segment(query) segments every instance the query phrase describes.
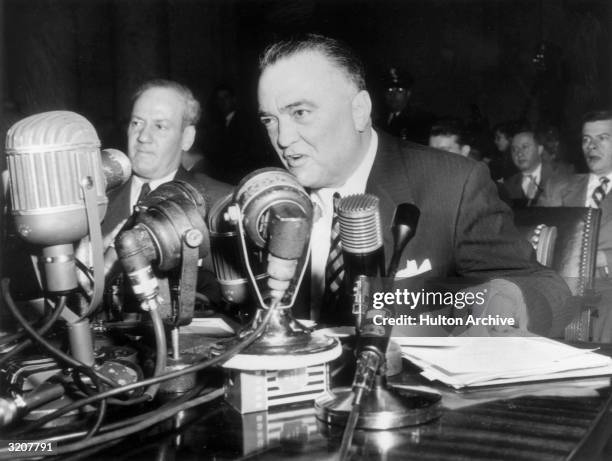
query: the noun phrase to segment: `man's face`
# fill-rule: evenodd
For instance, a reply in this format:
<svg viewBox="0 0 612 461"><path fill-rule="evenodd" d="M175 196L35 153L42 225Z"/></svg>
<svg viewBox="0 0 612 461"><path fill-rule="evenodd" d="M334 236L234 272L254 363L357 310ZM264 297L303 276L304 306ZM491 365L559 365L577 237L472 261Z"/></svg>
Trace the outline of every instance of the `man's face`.
<svg viewBox="0 0 612 461"><path fill-rule="evenodd" d="M391 87L386 89L385 96L385 100L387 107L390 112L401 112L406 106L408 102L411 92L404 88Z"/></svg>
<svg viewBox="0 0 612 461"><path fill-rule="evenodd" d="M511 149L513 162L521 172L529 172L535 169L541 162L542 146L538 144L534 137L533 133L529 132L523 132L515 135L512 139Z"/></svg>
<svg viewBox="0 0 612 461"><path fill-rule="evenodd" d="M468 156L470 148L466 145L461 145L458 143L458 139L456 135L438 135L434 136L430 136L429 141L429 146L446 151L464 156Z"/></svg>
<svg viewBox="0 0 612 461"><path fill-rule="evenodd" d="M369 127L370 104L366 91L361 93L345 74L325 56L315 51L306 51L281 59L264 70L259 81L258 93L260 120L266 128L271 142L285 167L294 175L302 185L313 189L342 186L358 165L365 153L360 144L360 132ZM365 102L361 106L357 101Z"/></svg>
<svg viewBox="0 0 612 461"><path fill-rule="evenodd" d="M585 158L590 171L598 175L605 175L612 172L612 144L611 140L612 134L612 120L604 120L600 121L588 122L584 124L582 131L582 147Z"/></svg>
<svg viewBox="0 0 612 461"><path fill-rule="evenodd" d="M155 179L162 178L178 168L180 164L182 151L190 149L195 131L193 126L183 128L183 116L185 108L185 104L182 98L174 89L155 87L147 90L135 101L127 132L128 138L128 153L135 174L145 179Z"/></svg>

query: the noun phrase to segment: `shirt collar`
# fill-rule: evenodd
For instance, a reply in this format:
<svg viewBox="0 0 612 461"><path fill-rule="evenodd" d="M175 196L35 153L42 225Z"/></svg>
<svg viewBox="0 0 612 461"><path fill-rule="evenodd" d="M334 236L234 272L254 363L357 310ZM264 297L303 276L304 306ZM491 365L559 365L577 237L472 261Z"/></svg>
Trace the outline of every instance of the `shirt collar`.
<svg viewBox="0 0 612 461"><path fill-rule="evenodd" d="M178 169L173 171L169 174L161 178L154 179L147 181L139 177L134 175L133 177L135 185L137 185L139 190L146 181L149 184L150 190L153 191L162 184L169 182L173 180L178 170Z"/></svg>
<svg viewBox="0 0 612 461"><path fill-rule="evenodd" d="M589 176L589 185L595 185L596 188L600 183L600 178L605 177L609 178L609 186L612 185L612 172L611 172L606 175L598 175L594 173L590 173Z"/></svg>
<svg viewBox="0 0 612 461"><path fill-rule="evenodd" d="M523 176L533 176L535 181L539 184L541 177L542 163L539 163L539 164L533 171L529 172L522 172Z"/></svg>

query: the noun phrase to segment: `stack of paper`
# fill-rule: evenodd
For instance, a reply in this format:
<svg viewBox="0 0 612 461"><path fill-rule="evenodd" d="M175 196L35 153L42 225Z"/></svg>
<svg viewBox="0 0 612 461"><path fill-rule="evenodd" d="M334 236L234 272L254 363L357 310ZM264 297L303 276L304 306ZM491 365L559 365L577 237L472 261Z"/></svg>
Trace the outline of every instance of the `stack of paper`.
<svg viewBox="0 0 612 461"><path fill-rule="evenodd" d="M397 337L393 340L401 346L403 356L422 369L422 375L430 380L436 380L458 389L463 388L535 381L612 375L612 359L587 349L579 349L550 339L539 337L473 337L419 338Z"/></svg>

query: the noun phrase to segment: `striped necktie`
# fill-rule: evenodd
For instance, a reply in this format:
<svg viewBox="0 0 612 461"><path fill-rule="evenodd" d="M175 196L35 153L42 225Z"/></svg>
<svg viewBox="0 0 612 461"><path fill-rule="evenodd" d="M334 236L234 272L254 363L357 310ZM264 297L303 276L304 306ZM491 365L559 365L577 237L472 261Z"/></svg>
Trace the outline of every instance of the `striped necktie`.
<svg viewBox="0 0 612 461"><path fill-rule="evenodd" d="M592 194L592 201L596 208L600 208L601 203L603 200L607 192L609 179L605 176L599 178L600 183L595 189Z"/></svg>
<svg viewBox="0 0 612 461"><path fill-rule="evenodd" d="M339 219L337 213L337 206L341 196L336 192L333 198L333 213L330 240L330 249L325 270L325 289L324 302L327 303L336 299L339 294L339 289L342 285L344 277L344 267L342 253L342 246L340 236L340 228Z"/></svg>

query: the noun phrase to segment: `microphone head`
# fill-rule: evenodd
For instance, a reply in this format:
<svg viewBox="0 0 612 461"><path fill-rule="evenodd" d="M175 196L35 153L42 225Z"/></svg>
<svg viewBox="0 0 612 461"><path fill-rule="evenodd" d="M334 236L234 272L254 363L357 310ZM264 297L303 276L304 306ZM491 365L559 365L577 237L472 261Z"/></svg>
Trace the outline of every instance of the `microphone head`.
<svg viewBox="0 0 612 461"><path fill-rule="evenodd" d="M200 257L206 256L210 249L210 240L206 220L207 207L205 198L202 194L203 187L197 187L184 181L176 180L160 186L146 197L140 210L135 214L134 225L141 224L147 228L153 237L156 248L158 269L166 271L175 268L180 263L183 243L194 248L198 246Z"/></svg>
<svg viewBox="0 0 612 461"><path fill-rule="evenodd" d="M313 206L308 194L295 177L285 170L278 168L264 168L255 171L243 178L236 188L234 194L234 202L239 205L243 215L243 223L246 233L256 246L260 248L265 248L268 240L268 226L270 219L270 208L276 205L282 205L286 207L293 207L303 213L308 222L312 222L313 212Z"/></svg>
<svg viewBox="0 0 612 461"><path fill-rule="evenodd" d="M127 182L131 175L132 171L131 162L126 154L117 149L107 148L100 151L102 167L106 185L106 190L108 191L118 187Z"/></svg>
<svg viewBox="0 0 612 461"><path fill-rule="evenodd" d="M223 298L231 303L240 304L244 303L249 297L249 287L241 256L238 232L235 228L224 216L232 202L233 194L229 194L213 205L208 216L208 226L210 231L211 249L211 255L215 274L219 282ZM265 277L265 271L263 267L254 268L255 273L259 274L259 278Z"/></svg>
<svg viewBox="0 0 612 461"><path fill-rule="evenodd" d="M340 236L343 250L349 253L358 254L363 254L370 253L377 250L383 246L383 235L380 216L379 205L379 198L370 194L359 194L345 197L339 200L337 211L340 227Z"/></svg>
<svg viewBox="0 0 612 461"><path fill-rule="evenodd" d="M72 243L87 235L88 229L85 203L81 187L82 182L87 181L94 189L100 217L104 217L108 200L105 194L105 184L99 148L100 144L95 128L86 118L73 112L65 111L54 111L37 114L20 120L8 130L5 144L10 181L12 211L18 233L29 242L45 246Z"/></svg>
<svg viewBox="0 0 612 461"><path fill-rule="evenodd" d="M396 208L393 220L393 226L408 226L410 229L410 237L412 237L416 231L416 230L420 216L420 210L416 205L408 203L400 203Z"/></svg>

